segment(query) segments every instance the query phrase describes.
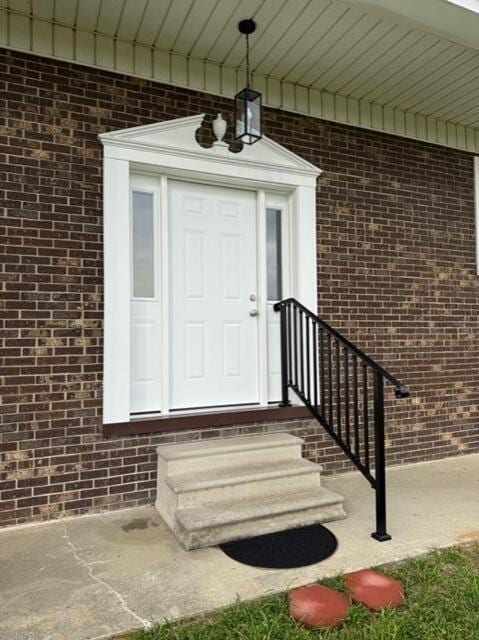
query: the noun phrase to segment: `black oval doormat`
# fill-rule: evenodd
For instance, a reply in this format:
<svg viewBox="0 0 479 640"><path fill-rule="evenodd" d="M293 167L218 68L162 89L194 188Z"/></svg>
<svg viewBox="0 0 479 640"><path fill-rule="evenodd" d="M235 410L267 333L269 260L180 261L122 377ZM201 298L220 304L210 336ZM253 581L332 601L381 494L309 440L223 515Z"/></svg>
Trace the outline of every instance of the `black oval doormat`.
<svg viewBox="0 0 479 640"><path fill-rule="evenodd" d="M225 543L219 546L230 558L247 565L265 568L287 569L310 565L326 559L334 553L337 547L337 539L330 531L321 525L317 524L294 529L266 534L250 538Z"/></svg>

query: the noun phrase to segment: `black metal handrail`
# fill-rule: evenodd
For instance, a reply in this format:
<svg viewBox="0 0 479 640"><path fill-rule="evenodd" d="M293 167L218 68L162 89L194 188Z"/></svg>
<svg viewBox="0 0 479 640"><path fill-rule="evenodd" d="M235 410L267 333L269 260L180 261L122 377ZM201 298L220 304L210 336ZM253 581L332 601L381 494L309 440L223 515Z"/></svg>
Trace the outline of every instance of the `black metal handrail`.
<svg viewBox="0 0 479 640"><path fill-rule="evenodd" d="M386 525L385 431L384 402L384 379L392 384L397 398L409 397L409 389L366 354L294 298L289 298L274 304L274 310L280 312L282 388L282 406L290 406L289 389L293 391L376 491L376 529L371 535L380 541L390 540Z"/></svg>

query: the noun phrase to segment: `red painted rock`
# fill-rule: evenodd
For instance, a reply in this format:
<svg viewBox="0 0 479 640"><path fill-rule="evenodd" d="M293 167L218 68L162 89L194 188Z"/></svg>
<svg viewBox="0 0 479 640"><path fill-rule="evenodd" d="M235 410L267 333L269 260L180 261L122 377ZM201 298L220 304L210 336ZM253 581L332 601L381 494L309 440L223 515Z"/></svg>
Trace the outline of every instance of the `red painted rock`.
<svg viewBox="0 0 479 640"><path fill-rule="evenodd" d="M361 603L373 611L378 611L387 607L391 608L398 607L405 604L405 597L402 583L399 581L378 572L372 569L366 569L350 573L345 576L345 587L350 596L353 601Z"/></svg>
<svg viewBox="0 0 479 640"><path fill-rule="evenodd" d="M304 624L307 628L316 627L332 627L341 623L346 615L349 605L349 599L345 593L341 593L322 585L316 584L312 584L289 591L288 597L289 605L289 612L292 617Z"/></svg>

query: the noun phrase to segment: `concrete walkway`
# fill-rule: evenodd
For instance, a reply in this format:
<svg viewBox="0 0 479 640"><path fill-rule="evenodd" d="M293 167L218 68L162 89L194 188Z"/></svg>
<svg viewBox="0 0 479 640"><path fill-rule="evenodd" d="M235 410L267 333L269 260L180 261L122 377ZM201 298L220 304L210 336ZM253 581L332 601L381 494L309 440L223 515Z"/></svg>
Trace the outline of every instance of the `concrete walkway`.
<svg viewBox="0 0 479 640"><path fill-rule="evenodd" d="M161 620L193 615L233 603L237 598L250 599L310 582L325 576L420 554L430 549L479 538L479 454L464 457L391 469L388 474L391 542L379 543L369 538L373 520L373 494L366 481L355 473L326 479L326 485L346 496L347 519L328 525L339 539L338 551L330 558L319 564L292 570L268 570L251 568L232 561L217 548L184 552L152 507L147 507L15 528L0 530L0 640L92 640Z"/></svg>

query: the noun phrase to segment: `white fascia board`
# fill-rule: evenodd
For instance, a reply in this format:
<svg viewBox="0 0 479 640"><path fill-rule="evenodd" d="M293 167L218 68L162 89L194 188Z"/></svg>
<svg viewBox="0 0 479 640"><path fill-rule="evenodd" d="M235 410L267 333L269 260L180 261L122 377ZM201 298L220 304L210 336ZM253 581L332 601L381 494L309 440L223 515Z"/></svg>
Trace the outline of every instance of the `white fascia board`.
<svg viewBox="0 0 479 640"><path fill-rule="evenodd" d="M342 0L351 6L391 18L411 26L436 35L461 45L479 50L479 14L472 9L472 2L466 0L456 3L450 0L392 0Z"/></svg>

